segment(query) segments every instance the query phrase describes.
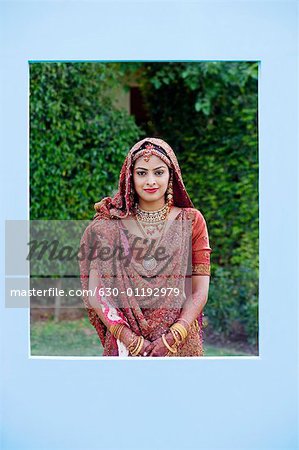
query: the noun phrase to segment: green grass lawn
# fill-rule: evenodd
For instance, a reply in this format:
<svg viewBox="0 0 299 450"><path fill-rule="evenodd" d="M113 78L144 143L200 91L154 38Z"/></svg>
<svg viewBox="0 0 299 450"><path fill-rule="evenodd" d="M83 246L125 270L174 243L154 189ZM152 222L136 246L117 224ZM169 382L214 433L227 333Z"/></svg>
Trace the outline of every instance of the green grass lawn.
<svg viewBox="0 0 299 450"><path fill-rule="evenodd" d="M79 320L69 321L62 321L57 323L52 320L35 322L31 324L31 356L101 356L103 350L99 339L96 332L89 322L87 317ZM215 346L204 343L204 356L251 356L246 353L234 349Z"/></svg>
<svg viewBox="0 0 299 450"><path fill-rule="evenodd" d="M204 341L204 356L253 356L252 354L246 353L236 349L223 347L207 344Z"/></svg>
<svg viewBox="0 0 299 450"><path fill-rule="evenodd" d="M53 320L34 322L36 323L31 324L31 356L101 356L103 350L100 341L96 332L89 322L87 318L78 320L55 322Z"/></svg>

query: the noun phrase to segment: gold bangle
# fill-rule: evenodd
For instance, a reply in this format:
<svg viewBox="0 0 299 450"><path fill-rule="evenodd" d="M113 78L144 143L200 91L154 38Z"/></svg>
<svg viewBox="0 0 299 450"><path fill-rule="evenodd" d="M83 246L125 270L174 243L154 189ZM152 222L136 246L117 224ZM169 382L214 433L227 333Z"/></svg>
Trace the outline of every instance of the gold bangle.
<svg viewBox="0 0 299 450"><path fill-rule="evenodd" d="M109 330L117 340L120 340L120 337L124 327L125 327L125 324L115 324L111 326Z"/></svg>
<svg viewBox="0 0 299 450"><path fill-rule="evenodd" d="M194 323L195 330L198 331L200 330L200 325L199 327L198 319L195 319L193 323Z"/></svg>
<svg viewBox="0 0 299 450"><path fill-rule="evenodd" d="M137 344L139 341L138 336L134 335L136 336L133 335L132 340L129 345L128 348L131 354L134 353L135 348L136 350Z"/></svg>
<svg viewBox="0 0 299 450"><path fill-rule="evenodd" d="M137 338L137 342L135 346L132 350L131 352L132 356L137 356L140 351L142 347L143 343L144 340L142 336L138 336ZM136 340L134 343L135 344Z"/></svg>
<svg viewBox="0 0 299 450"><path fill-rule="evenodd" d="M144 342L144 338L142 335L140 338L140 345L137 352L137 354L138 356L143 346Z"/></svg>
<svg viewBox="0 0 299 450"><path fill-rule="evenodd" d="M186 338L188 334L188 332L186 328L181 324L177 322L175 322L170 328L178 332L182 339L183 342Z"/></svg>
<svg viewBox="0 0 299 450"><path fill-rule="evenodd" d="M185 319L181 317L180 317L176 320L185 322L188 326L188 327L190 331L191 324Z"/></svg>
<svg viewBox="0 0 299 450"><path fill-rule="evenodd" d="M143 336L139 336L138 338L138 342L134 350L131 354L133 355L131 356L137 356L140 352L144 342L144 340Z"/></svg>
<svg viewBox="0 0 299 450"><path fill-rule="evenodd" d="M130 343L128 344L128 348L132 346L134 342L137 338L137 335L136 337L135 333L132 332L130 340Z"/></svg>
<svg viewBox="0 0 299 450"><path fill-rule="evenodd" d="M138 340L138 336L133 333L132 331L131 340L130 338L130 343L128 345L128 349L131 354L134 349L136 345L136 343Z"/></svg>
<svg viewBox="0 0 299 450"><path fill-rule="evenodd" d="M116 334L118 329L119 329L120 324L115 324L111 325L111 326L109 330L114 337L115 337Z"/></svg>
<svg viewBox="0 0 299 450"><path fill-rule="evenodd" d="M116 334L116 339L120 340L121 334L125 326L123 323L119 328Z"/></svg>
<svg viewBox="0 0 299 450"><path fill-rule="evenodd" d="M171 329L173 330L172 331L177 338L179 342L179 344L182 344L184 341L184 339L182 335L176 330Z"/></svg>
<svg viewBox="0 0 299 450"><path fill-rule="evenodd" d="M170 332L171 332L173 337L175 341L175 344L178 346L181 342L178 338L176 332L176 331L171 328L170 327Z"/></svg>
<svg viewBox="0 0 299 450"><path fill-rule="evenodd" d="M131 355L134 356L135 349L138 347L135 345L134 345L135 346L131 348L130 351ZM136 341L134 341L134 344L135 344L136 344ZM137 343L138 343L138 337L137 339Z"/></svg>
<svg viewBox="0 0 299 450"><path fill-rule="evenodd" d="M110 333L114 335L114 330L116 326L117 325L111 325L109 329Z"/></svg>
<svg viewBox="0 0 299 450"><path fill-rule="evenodd" d="M131 355L134 356L135 356L135 353L136 355L140 344L140 338L138 335L137 338L134 343L135 345L131 352Z"/></svg>
<svg viewBox="0 0 299 450"><path fill-rule="evenodd" d="M176 348L172 348L168 343L165 337L165 334L162 334L162 339L163 343L168 350L172 353L177 353L177 349Z"/></svg>
<svg viewBox="0 0 299 450"><path fill-rule="evenodd" d="M185 338L186 338L188 334L188 330L181 324L177 322L176 323L172 325L172 328L176 330Z"/></svg>
<svg viewBox="0 0 299 450"><path fill-rule="evenodd" d="M118 323L116 324L111 325L110 330L110 331L114 336L115 334L121 325L121 324Z"/></svg>
<svg viewBox="0 0 299 450"><path fill-rule="evenodd" d="M186 338L186 337L185 333L180 330L175 330L179 335L181 339L181 342L184 342Z"/></svg>
<svg viewBox="0 0 299 450"><path fill-rule="evenodd" d="M125 325L120 329L119 334L119 340L121 340L121 334L126 327Z"/></svg>

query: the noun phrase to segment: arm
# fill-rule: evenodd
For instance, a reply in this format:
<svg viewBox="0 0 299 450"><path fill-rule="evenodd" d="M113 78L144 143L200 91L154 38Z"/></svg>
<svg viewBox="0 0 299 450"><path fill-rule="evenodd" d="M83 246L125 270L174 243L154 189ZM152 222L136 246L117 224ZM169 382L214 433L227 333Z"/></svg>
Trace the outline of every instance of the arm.
<svg viewBox="0 0 299 450"><path fill-rule="evenodd" d="M187 299L184 304L180 318L178 320L182 318L191 324L200 314L203 310L207 302L208 298L209 285L210 281L210 276L196 276L192 275L192 296Z"/></svg>
<svg viewBox="0 0 299 450"><path fill-rule="evenodd" d="M210 276L192 276L192 295L185 302L180 316L176 321L185 327L189 331L186 321L191 325L194 321L201 313L208 299L208 295ZM155 346L152 351L150 356L166 356L168 350L165 346L161 338L160 338L155 341ZM169 331L165 336L167 343L172 347L175 342L172 333Z"/></svg>
<svg viewBox="0 0 299 450"><path fill-rule="evenodd" d="M209 237L206 222L201 212L197 210L193 210L192 233L192 296L186 299L182 312L178 321L181 319L181 324L187 326L186 321L191 324L193 323L203 310L208 299L208 295L210 279L210 254L212 250L209 244Z"/></svg>
<svg viewBox="0 0 299 450"><path fill-rule="evenodd" d="M119 316L119 321L116 316L116 321L110 320L104 312L102 308L99 304L99 300L97 298L94 294L95 290L99 286L100 282L100 278L96 270L93 267L90 271L89 282L89 295L88 293L90 303L97 314L109 331L111 326L121 320L121 316ZM125 326L121 332L120 339L124 344L128 348L134 337L136 337L136 334L132 332L128 326ZM147 352L147 354L151 351L152 347L151 343L145 339L140 352L140 356Z"/></svg>

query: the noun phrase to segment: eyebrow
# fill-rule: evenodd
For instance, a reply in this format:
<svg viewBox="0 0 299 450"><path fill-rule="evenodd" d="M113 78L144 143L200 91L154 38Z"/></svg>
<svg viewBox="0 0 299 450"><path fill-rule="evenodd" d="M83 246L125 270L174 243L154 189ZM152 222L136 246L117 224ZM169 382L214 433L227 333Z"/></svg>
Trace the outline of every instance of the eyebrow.
<svg viewBox="0 0 299 450"><path fill-rule="evenodd" d="M148 169L142 167L138 167L134 170L141 169L147 171ZM166 168L166 166L161 166L157 167L154 169L152 170L156 170L160 168Z"/></svg>

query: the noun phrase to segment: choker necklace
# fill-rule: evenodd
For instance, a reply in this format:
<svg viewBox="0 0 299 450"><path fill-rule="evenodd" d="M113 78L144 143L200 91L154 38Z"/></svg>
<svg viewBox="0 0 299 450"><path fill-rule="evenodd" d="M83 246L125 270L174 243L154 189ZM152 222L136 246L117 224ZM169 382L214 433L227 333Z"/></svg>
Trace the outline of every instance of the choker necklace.
<svg viewBox="0 0 299 450"><path fill-rule="evenodd" d="M138 219L143 222L148 222L152 223L164 221L166 219L168 211L168 203L166 203L161 209L154 211L146 211L141 209L137 203L136 206L136 213L137 219Z"/></svg>

